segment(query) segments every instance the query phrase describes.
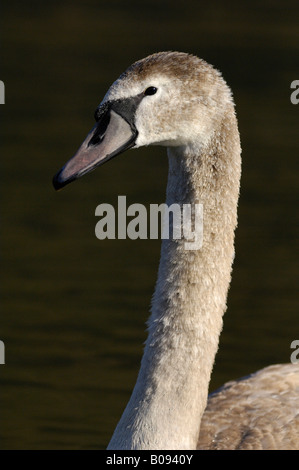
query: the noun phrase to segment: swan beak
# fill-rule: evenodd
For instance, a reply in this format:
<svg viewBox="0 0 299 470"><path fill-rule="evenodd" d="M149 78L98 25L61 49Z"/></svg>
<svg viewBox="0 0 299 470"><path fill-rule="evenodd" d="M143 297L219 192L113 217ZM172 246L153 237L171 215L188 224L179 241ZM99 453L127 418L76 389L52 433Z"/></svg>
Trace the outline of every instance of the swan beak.
<svg viewBox="0 0 299 470"><path fill-rule="evenodd" d="M100 115L99 120L90 132L76 153L53 178L53 185L56 190L60 189L66 185L84 175L117 155L134 146L135 141L138 133L133 123L129 120L117 113L113 106L108 104L97 109Z"/></svg>

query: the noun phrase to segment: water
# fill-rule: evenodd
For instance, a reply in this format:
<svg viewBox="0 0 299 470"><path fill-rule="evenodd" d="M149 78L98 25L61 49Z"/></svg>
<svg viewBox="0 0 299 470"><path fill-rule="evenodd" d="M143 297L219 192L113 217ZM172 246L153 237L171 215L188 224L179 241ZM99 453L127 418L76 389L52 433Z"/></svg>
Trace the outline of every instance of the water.
<svg viewBox="0 0 299 470"><path fill-rule="evenodd" d="M243 172L236 246L237 253L222 336L211 384L213 390L227 380L241 376L271 363L289 362L291 341L299 339L297 286L298 272L298 137L299 107L290 103L290 83L298 77L299 30L298 25L299 3L269 2L252 2L246 8L235 1L225 6L220 2L184 2L130 1L125 3L113 0L106 4L95 2L11 2L2 8L2 62L1 77L6 87L6 104L1 107L1 201L2 217L1 264L2 268L0 338L6 346L6 365L1 365L1 449L105 449L135 382L146 334L145 323L156 278L160 246L159 241L97 240L94 233L96 205L104 202L116 205L118 195L126 195L128 204L138 202L146 205L164 202L167 168L165 149L153 148L127 152L59 193L51 188L51 177L75 151L92 125L94 111L109 86L130 63L157 50L182 50L199 55L220 69L234 92L243 147Z"/></svg>

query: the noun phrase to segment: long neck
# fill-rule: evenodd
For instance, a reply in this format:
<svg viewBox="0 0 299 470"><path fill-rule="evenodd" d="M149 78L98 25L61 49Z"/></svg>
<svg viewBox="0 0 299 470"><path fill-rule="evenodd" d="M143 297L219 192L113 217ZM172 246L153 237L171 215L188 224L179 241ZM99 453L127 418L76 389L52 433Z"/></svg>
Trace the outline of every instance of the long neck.
<svg viewBox="0 0 299 470"><path fill-rule="evenodd" d="M225 310L234 252L234 231L237 221L236 216L240 174L240 153L239 138L236 123L233 121L233 132L229 124L235 117L231 114L229 122L222 122L220 136L216 132L205 149L195 147L168 149L169 169L166 204L202 203L203 207L203 244L199 250L186 250L185 240L163 240L158 278L152 304L152 312L148 323L149 331L139 374L133 393L110 442L108 449L195 449L202 415L206 405L209 383L222 325L222 317Z"/></svg>

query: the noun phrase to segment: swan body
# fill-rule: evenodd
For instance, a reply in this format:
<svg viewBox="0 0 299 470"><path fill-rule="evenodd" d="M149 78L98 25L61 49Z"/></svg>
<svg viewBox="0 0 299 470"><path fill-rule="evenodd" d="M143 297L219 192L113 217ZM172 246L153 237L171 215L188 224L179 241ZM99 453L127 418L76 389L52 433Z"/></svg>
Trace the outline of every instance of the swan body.
<svg viewBox="0 0 299 470"><path fill-rule="evenodd" d="M208 388L221 331L234 254L234 234L237 223L237 213L241 168L241 154L239 134L231 91L218 71L204 61L192 55L176 52L165 52L155 54L137 62L127 69L110 88L95 113L96 123L75 155L54 177L54 185L57 190L130 147L136 148L145 145L163 145L167 147L169 165L166 204L203 204L203 243L200 250L185 250L184 239L163 240L157 281L148 326L148 335L138 377L132 395L111 439L108 449L153 449L238 448L266 448L281 445L299 449L298 439L286 444L275 433L298 436L299 382L299 365L274 366L261 371L249 378L227 385L208 399ZM275 427L272 421L278 415L285 418ZM283 410L289 410L286 417Z"/></svg>
<svg viewBox="0 0 299 470"><path fill-rule="evenodd" d="M208 403L202 419L197 449L216 450L299 450L299 409L298 405L299 383L299 377L298 364L291 364L269 366L249 376L236 381L229 382L209 396Z"/></svg>

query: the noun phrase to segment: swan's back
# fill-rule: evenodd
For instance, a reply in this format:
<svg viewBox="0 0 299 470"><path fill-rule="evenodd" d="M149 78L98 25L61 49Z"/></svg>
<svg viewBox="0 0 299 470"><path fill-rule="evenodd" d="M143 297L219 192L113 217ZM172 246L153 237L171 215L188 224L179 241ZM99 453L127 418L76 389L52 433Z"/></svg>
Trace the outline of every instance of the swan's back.
<svg viewBox="0 0 299 470"><path fill-rule="evenodd" d="M229 382L209 396L208 404L202 419L197 449L218 450L299 450L299 364L286 364L284 365L274 365L261 370L254 374L236 381Z"/></svg>

